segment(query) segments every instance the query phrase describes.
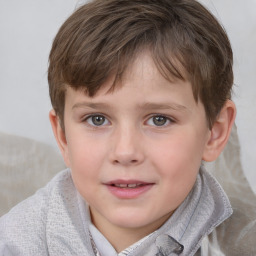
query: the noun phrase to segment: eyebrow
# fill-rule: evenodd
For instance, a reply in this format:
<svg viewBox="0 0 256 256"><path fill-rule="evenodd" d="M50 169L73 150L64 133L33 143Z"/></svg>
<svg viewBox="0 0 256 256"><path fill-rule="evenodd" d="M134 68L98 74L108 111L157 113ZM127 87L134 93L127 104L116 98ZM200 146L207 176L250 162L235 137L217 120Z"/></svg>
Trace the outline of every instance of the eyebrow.
<svg viewBox="0 0 256 256"><path fill-rule="evenodd" d="M189 110L186 106L174 103L162 103L144 102L146 103L139 104L138 109L147 110L166 110L185 111L189 111ZM78 108L82 108L101 109L108 109L112 107L108 104L104 103L98 103L84 102L80 102L73 105L72 109Z"/></svg>
<svg viewBox="0 0 256 256"><path fill-rule="evenodd" d="M149 110L159 109L160 110L168 110L183 111L187 111L189 110L186 106L174 103L157 103L147 102L140 105L139 108Z"/></svg>
<svg viewBox="0 0 256 256"><path fill-rule="evenodd" d="M83 102L79 102L81 103L77 103L73 105L72 109L79 108L90 108L94 109L107 108L109 107L108 104L102 103L95 103Z"/></svg>

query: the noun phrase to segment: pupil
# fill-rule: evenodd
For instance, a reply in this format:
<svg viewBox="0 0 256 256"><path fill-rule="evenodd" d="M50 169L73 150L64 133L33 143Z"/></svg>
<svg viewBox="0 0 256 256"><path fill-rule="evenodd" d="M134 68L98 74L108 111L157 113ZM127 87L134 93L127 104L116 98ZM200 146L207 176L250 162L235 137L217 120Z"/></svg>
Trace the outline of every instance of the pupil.
<svg viewBox="0 0 256 256"><path fill-rule="evenodd" d="M93 116L92 119L93 124L97 126L104 124L105 120L105 117L101 116Z"/></svg>
<svg viewBox="0 0 256 256"><path fill-rule="evenodd" d="M154 118L153 116L153 121L156 126L161 126L165 124L166 122L166 117L162 116L155 116Z"/></svg>

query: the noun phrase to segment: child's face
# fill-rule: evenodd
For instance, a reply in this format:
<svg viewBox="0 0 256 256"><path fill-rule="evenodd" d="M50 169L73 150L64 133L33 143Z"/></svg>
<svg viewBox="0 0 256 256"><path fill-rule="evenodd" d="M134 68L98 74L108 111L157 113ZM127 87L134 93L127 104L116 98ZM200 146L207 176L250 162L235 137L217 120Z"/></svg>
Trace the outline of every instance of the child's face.
<svg viewBox="0 0 256 256"><path fill-rule="evenodd" d="M191 83L179 81L171 83L163 78L158 71L149 55L145 53L140 55L127 71L122 80L122 86L117 88L112 92L107 92L113 81L109 81L92 99L82 92L71 89L67 89L64 119L66 139L64 143L64 156L66 164L71 168L73 180L79 192L89 203L93 220L98 228L104 227L134 228L143 230L152 231L159 227L183 201L189 193L194 184L210 135L206 120L204 108L201 102L196 103L193 97Z"/></svg>

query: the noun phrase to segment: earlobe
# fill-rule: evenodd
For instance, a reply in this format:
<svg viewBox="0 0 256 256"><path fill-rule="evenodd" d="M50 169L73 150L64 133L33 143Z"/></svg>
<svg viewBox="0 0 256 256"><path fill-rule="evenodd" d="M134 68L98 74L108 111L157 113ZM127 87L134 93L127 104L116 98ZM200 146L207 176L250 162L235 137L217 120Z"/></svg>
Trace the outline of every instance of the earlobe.
<svg viewBox="0 0 256 256"><path fill-rule="evenodd" d="M232 100L227 100L226 104L224 106L220 112L216 120L213 125L209 139L205 148L203 156L203 160L209 162L216 160L223 150L227 142L234 122L236 114L236 109L235 105Z"/></svg>
<svg viewBox="0 0 256 256"><path fill-rule="evenodd" d="M61 127L59 118L56 114L54 110L51 110L49 113L49 117L52 128L55 138L60 150L64 160L66 166L69 166L68 150L66 138L65 133Z"/></svg>

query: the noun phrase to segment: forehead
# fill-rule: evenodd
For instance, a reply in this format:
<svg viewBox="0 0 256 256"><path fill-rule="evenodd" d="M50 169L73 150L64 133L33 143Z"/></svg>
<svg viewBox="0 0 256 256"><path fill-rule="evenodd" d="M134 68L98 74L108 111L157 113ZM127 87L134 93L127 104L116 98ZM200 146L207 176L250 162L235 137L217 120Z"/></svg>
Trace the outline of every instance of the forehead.
<svg viewBox="0 0 256 256"><path fill-rule="evenodd" d="M122 70L121 74L112 74L100 85L100 89L96 93L96 95L102 95L112 93L117 90L121 88L125 85L129 84L129 87L135 87L143 93L143 90L155 90L155 91L167 88L179 86L179 84L185 84L189 85L189 89L192 93L192 86L190 82L187 78L186 72L182 66L178 61L171 61L175 62L177 70L183 74L182 78L177 78L174 74L170 72L160 64L154 57L149 49L142 51L138 54L136 54L134 58L128 62L126 68Z"/></svg>
<svg viewBox="0 0 256 256"><path fill-rule="evenodd" d="M87 94L80 91L68 90L66 100L76 106L88 105L99 106L103 106L109 104L113 106L116 105L121 107L130 105L130 107L142 105L150 107L165 105L171 105L175 108L184 109L194 108L197 104L194 99L191 85L189 81L185 81L175 78L167 79L161 74L156 66L154 61L148 52L144 52L137 56L137 58L129 65L120 79L115 81L115 77L112 76L107 79L95 95L91 97ZM113 90L113 83L116 83ZM84 102L88 102L85 105Z"/></svg>

